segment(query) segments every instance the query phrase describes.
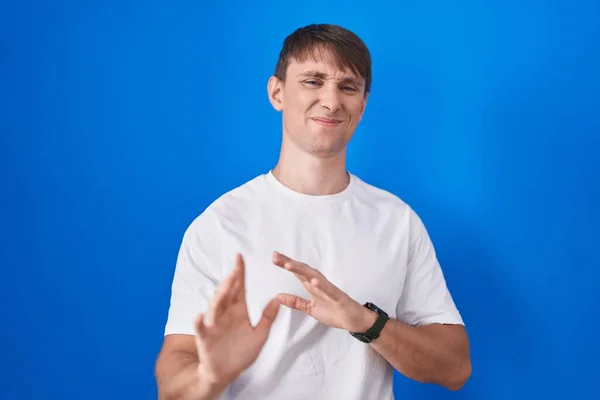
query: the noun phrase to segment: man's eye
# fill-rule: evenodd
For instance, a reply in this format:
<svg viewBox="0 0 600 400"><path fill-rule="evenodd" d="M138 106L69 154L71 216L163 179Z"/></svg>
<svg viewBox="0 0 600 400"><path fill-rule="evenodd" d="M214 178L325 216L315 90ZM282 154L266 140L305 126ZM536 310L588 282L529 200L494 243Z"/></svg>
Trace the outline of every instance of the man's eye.
<svg viewBox="0 0 600 400"><path fill-rule="evenodd" d="M347 91L356 91L357 89L353 87L349 86L344 86L343 85L342 90Z"/></svg>
<svg viewBox="0 0 600 400"><path fill-rule="evenodd" d="M304 82L311 85L317 85L318 83L317 81L313 80L308 80Z"/></svg>

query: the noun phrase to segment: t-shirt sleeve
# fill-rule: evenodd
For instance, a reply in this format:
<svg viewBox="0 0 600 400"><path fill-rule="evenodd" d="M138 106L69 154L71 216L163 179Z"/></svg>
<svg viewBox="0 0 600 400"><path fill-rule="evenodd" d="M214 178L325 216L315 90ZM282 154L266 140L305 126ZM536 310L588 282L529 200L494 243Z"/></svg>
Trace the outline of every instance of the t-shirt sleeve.
<svg viewBox="0 0 600 400"><path fill-rule="evenodd" d="M408 262L407 273L403 290L396 310L398 319L410 325L424 325L433 323L454 324L464 325L462 318L452 298L430 237L421 219L413 210L409 208L409 231Z"/></svg>
<svg viewBox="0 0 600 400"><path fill-rule="evenodd" d="M208 209L195 219L185 231L178 254L171 289L170 305L164 334L186 334L195 335L194 321L199 314L207 311L222 276L222 252L219 240L219 226L216 216Z"/></svg>

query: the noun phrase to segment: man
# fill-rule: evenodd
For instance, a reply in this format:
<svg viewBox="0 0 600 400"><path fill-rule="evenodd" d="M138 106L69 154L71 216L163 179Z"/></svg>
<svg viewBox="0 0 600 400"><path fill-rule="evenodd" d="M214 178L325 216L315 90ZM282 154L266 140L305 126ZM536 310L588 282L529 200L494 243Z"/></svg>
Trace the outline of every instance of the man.
<svg viewBox="0 0 600 400"><path fill-rule="evenodd" d="M274 75L268 82L268 96L273 107L282 113L283 134L279 161L272 170L249 181L220 197L190 224L183 238L173 278L171 302L163 346L157 361L156 374L160 399L363 399L370 400L393 399L393 369L416 381L439 384L453 391L463 387L471 371L468 340L462 320L450 294L425 227L414 211L398 197L368 184L346 170L346 148L364 112L371 85L371 59L368 49L356 35L339 26L312 25L296 30L285 41Z"/></svg>

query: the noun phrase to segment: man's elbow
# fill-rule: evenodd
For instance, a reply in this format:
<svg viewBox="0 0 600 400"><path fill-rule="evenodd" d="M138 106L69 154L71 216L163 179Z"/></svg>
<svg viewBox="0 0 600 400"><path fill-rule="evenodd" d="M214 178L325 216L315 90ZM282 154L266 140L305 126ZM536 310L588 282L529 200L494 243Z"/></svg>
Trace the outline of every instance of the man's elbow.
<svg viewBox="0 0 600 400"><path fill-rule="evenodd" d="M472 368L470 360L466 360L466 361L462 363L458 369L457 367L457 372L453 375L452 379L444 386L448 389L452 391L457 391L461 389L466 383L469 379L472 372Z"/></svg>

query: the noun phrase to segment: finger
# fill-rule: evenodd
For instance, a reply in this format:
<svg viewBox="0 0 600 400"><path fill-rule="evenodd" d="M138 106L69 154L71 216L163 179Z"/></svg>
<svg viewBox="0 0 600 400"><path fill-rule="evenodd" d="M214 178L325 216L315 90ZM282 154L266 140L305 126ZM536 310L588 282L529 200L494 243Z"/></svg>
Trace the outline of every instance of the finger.
<svg viewBox="0 0 600 400"><path fill-rule="evenodd" d="M318 282L319 281L315 278L314 278L310 281L304 282L304 285L307 291L314 296L325 300L329 300L330 296L323 290L321 286L317 286Z"/></svg>
<svg viewBox="0 0 600 400"><path fill-rule="evenodd" d="M231 279L231 284L228 291L226 295L225 303L226 305L235 303L237 299L237 295L241 285L241 269L237 258L236 256L236 261L234 266L231 271L227 279Z"/></svg>
<svg viewBox="0 0 600 400"><path fill-rule="evenodd" d="M229 300L228 296L230 292L235 276L233 275L226 279L220 284L212 301L209 307L209 311L205 319L205 325L210 327L214 325L222 314L226 311L229 302L227 301Z"/></svg>
<svg viewBox="0 0 600 400"><path fill-rule="evenodd" d="M304 263L295 260L279 252L275 251L273 254L273 263L285 269L294 273L300 280L304 281L309 279L314 270Z"/></svg>
<svg viewBox="0 0 600 400"><path fill-rule="evenodd" d="M195 321L195 325L196 331L199 337L203 339L206 337L206 328L204 324L204 316L203 314L199 314L196 319Z"/></svg>
<svg viewBox="0 0 600 400"><path fill-rule="evenodd" d="M236 263L234 268L234 272L236 279L232 288L232 299L233 303L237 303L239 301L245 302L245 265L244 260L241 254L237 252L236 257Z"/></svg>
<svg viewBox="0 0 600 400"><path fill-rule="evenodd" d="M317 297L330 300L335 302L339 301L342 297L343 292L329 281L325 279L312 278L308 285L309 286L305 285L306 289L312 294Z"/></svg>
<svg viewBox="0 0 600 400"><path fill-rule="evenodd" d="M281 293L277 295L277 298L284 306L310 314L311 308L311 301L307 300L294 295Z"/></svg>
<svg viewBox="0 0 600 400"><path fill-rule="evenodd" d="M285 263L288 262L293 261L292 259L283 254L276 251L273 252L272 260L274 264L283 268Z"/></svg>
<svg viewBox="0 0 600 400"><path fill-rule="evenodd" d="M246 301L246 293L245 289L246 281L246 268L244 264L244 259L240 253L237 253L235 259L235 265L228 278L232 280L231 286L228 290L225 301L224 306L226 307L237 302L241 300Z"/></svg>
<svg viewBox="0 0 600 400"><path fill-rule="evenodd" d="M265 341L268 336L268 334L273 323L278 313L280 303L276 297L270 301L265 308L261 319L257 325L255 329Z"/></svg>

